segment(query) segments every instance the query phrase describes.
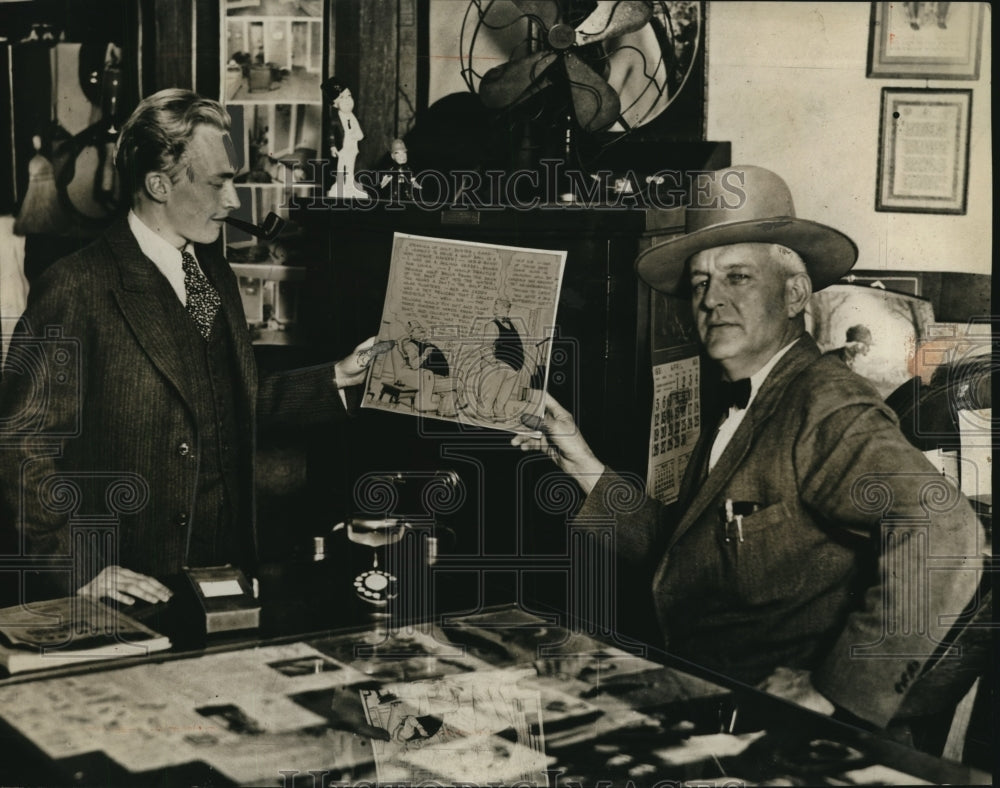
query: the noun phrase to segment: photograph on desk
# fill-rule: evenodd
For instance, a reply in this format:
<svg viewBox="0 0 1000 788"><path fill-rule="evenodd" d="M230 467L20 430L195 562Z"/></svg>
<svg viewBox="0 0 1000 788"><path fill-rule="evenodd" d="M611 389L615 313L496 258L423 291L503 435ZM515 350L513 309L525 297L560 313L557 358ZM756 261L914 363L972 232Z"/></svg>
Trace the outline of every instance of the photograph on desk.
<svg viewBox="0 0 1000 788"><path fill-rule="evenodd" d="M395 342L393 348L373 361L362 406L452 421L464 425L524 432L522 417L539 416L546 386L559 295L566 258L566 252L476 243L395 233L379 339Z"/></svg>
<svg viewBox="0 0 1000 788"><path fill-rule="evenodd" d="M373 749L379 781L385 783L405 782L411 784L442 780L450 784L461 782L542 785L546 780L543 770L552 759L546 758L542 722L541 696L538 690L519 684L519 672L485 670L459 677L386 685L378 690L361 690L367 723L387 733L385 738L373 738Z"/></svg>

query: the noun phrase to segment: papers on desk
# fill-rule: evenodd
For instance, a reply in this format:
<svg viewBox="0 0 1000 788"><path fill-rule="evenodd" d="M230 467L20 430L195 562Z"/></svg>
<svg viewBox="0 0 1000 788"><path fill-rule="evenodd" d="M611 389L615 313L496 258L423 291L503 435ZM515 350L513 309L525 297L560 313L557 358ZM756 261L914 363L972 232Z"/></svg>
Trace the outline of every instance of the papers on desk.
<svg viewBox="0 0 1000 788"><path fill-rule="evenodd" d="M718 734L727 691L585 637L533 620L494 620L478 615L480 643L492 643L503 667L491 666L456 645L440 641L436 630L377 640L373 633L350 634L128 666L111 666L87 674L0 683L0 717L42 753L55 761L81 756L106 757L135 775L134 783L170 784L191 765L205 766L225 780L244 785L312 782L311 776L329 771L329 782L435 784L549 784L547 769L558 766L569 785L578 774L618 784L655 777L681 784L735 783L734 775L780 780L784 774L824 780L828 784L893 780L901 774L876 764L861 748L807 736L802 741L753 733Z"/></svg>
<svg viewBox="0 0 1000 788"><path fill-rule="evenodd" d="M60 759L100 749L132 773L198 761L206 762L239 783L278 774L278 769L287 768L287 754L304 729L322 725L326 719L294 702L289 696L295 692L356 682L366 677L346 666L323 670L329 658L307 644L297 643L206 655L195 658L37 681L0 687L0 704L4 718L51 758ZM297 669L311 664L312 670Z"/></svg>
<svg viewBox="0 0 1000 788"><path fill-rule="evenodd" d="M932 783L883 765L873 765L860 769L846 772L842 775L857 785L883 785L887 786L914 785L931 785Z"/></svg>
<svg viewBox="0 0 1000 788"><path fill-rule="evenodd" d="M379 782L419 784L429 781L481 784L488 783L546 785L544 769L551 761L545 757L541 694L538 690L520 685L518 680L534 672L499 670L451 676L442 679L385 685L378 690L360 690L368 724L385 731L386 738L372 740Z"/></svg>
<svg viewBox="0 0 1000 788"><path fill-rule="evenodd" d="M735 735L723 733L691 736L681 744L655 751L662 762L669 765L678 765L694 763L711 758L719 758L740 755L753 742L765 735L763 731Z"/></svg>
<svg viewBox="0 0 1000 788"><path fill-rule="evenodd" d="M115 609L84 596L72 596L0 609L0 664L11 674L32 670L41 670L80 663L90 660L143 656L151 652L168 649L171 644L169 639Z"/></svg>
<svg viewBox="0 0 1000 788"><path fill-rule="evenodd" d="M651 719L611 693L595 692L593 703L585 698L599 682L655 665L643 659L578 636L567 654L555 654L535 662L494 669L484 666L474 672L450 675L431 680L400 682L359 690L368 724L385 733L372 741L379 782L419 784L423 782L450 784L454 782L546 785L544 769L555 761L546 753L546 745L560 747L614 730L651 724Z"/></svg>

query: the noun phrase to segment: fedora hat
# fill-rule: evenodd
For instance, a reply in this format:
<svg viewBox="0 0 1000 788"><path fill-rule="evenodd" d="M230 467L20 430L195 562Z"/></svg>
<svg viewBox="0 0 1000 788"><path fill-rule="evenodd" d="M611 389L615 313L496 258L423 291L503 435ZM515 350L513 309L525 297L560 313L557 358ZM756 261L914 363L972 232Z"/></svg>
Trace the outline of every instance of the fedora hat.
<svg viewBox="0 0 1000 788"><path fill-rule="evenodd" d="M679 294L686 289L685 268L691 255L710 248L748 242L779 244L797 252L804 262L815 292L834 283L850 270L857 259L857 247L849 237L832 227L796 217L791 193L783 179L769 170L754 166L735 166L707 173L709 179L693 181L686 212L685 234L650 248L639 255L635 264L638 275L653 288L671 294Z"/></svg>

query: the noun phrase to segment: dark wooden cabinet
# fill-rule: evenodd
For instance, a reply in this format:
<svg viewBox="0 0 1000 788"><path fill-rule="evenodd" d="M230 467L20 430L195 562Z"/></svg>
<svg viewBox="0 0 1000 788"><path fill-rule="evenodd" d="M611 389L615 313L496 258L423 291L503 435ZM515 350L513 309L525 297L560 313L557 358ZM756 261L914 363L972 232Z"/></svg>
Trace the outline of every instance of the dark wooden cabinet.
<svg viewBox="0 0 1000 788"><path fill-rule="evenodd" d="M683 230L683 210L625 210L543 206L528 210L426 210L418 205L348 206L325 201L292 214L314 246L301 313L313 347L332 359L349 352L360 339L378 332L388 278L394 232L532 248L566 250L567 256L549 372L549 391L573 413L582 432L598 456L615 469L644 475L650 419L649 292L634 274L634 260L641 250ZM447 422L364 408L345 426L310 434L309 487L312 505L345 515L358 511L354 487L366 473L453 471L463 479L463 504L439 518L455 531L455 583L468 582L470 595L487 593L496 580L500 596L470 600L469 604L506 601L522 595L532 572L563 588L570 563L566 520L581 499L579 491L546 458L510 448L510 433L464 427ZM728 144L699 143L720 158L712 166L728 164ZM411 500L397 504L425 510L399 514L438 517L421 502Z"/></svg>

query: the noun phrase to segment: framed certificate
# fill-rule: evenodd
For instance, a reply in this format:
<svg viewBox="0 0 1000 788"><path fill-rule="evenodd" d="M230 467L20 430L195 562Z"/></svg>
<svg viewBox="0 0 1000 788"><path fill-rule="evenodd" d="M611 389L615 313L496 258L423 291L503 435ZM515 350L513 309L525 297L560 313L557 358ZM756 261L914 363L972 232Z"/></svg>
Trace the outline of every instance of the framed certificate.
<svg viewBox="0 0 1000 788"><path fill-rule="evenodd" d="M934 90L915 90L883 88L881 106L879 156L877 179L876 210L949 214L966 214L967 202L972 91L968 89Z"/></svg>

